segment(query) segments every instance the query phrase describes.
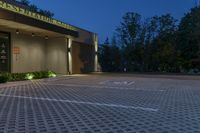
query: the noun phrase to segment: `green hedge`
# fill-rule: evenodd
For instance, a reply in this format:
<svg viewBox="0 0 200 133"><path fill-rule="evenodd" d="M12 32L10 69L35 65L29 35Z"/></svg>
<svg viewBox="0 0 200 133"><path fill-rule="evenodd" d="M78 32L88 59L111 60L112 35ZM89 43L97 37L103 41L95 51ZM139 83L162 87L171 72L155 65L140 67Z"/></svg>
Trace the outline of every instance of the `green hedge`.
<svg viewBox="0 0 200 133"><path fill-rule="evenodd" d="M25 80L40 79L45 78L56 77L56 73L52 71L39 71L41 72L36 72L20 73L0 73L0 83L4 83L10 81L21 81Z"/></svg>
<svg viewBox="0 0 200 133"><path fill-rule="evenodd" d="M9 77L8 74L0 74L0 83L7 83L5 82L9 81Z"/></svg>

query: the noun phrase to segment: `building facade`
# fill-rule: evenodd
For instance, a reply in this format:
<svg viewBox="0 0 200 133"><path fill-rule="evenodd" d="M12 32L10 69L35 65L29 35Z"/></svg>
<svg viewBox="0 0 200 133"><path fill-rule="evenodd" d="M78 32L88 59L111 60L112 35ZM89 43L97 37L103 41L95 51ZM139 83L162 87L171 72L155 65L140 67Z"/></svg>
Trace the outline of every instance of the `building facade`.
<svg viewBox="0 0 200 133"><path fill-rule="evenodd" d="M34 12L32 12L28 9L12 1L0 0L0 72L6 72L17 73L38 71L42 71L51 70L57 73L62 74L75 74L92 72L97 71L98 60L97 56L98 46L98 41L97 34L91 32L59 21L58 20L46 17Z"/></svg>

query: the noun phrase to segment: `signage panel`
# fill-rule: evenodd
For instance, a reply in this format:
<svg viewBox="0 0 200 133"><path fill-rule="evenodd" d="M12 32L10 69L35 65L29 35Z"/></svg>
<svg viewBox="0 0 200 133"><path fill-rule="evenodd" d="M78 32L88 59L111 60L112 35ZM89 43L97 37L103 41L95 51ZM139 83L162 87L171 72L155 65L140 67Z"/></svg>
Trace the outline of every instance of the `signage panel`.
<svg viewBox="0 0 200 133"><path fill-rule="evenodd" d="M20 48L18 47L14 47L13 50L13 54L20 54Z"/></svg>

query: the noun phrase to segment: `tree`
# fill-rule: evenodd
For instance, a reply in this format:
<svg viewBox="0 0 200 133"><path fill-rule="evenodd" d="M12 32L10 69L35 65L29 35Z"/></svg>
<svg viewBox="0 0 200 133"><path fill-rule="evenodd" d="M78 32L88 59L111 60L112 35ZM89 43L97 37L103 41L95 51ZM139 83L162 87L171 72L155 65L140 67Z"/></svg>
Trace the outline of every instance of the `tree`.
<svg viewBox="0 0 200 133"><path fill-rule="evenodd" d="M36 5L32 4L29 6L31 11L36 12L38 12L38 7Z"/></svg>
<svg viewBox="0 0 200 133"><path fill-rule="evenodd" d="M109 43L108 38L106 44L102 45L101 52L102 61L104 67L106 71L119 71L124 69L125 67L128 72L135 72L133 71L141 72L145 71L152 72L181 72L184 70L190 71L191 69L197 72L200 71L200 7L198 6L194 8L182 18L180 23L181 24L177 25L177 20L169 14L158 16L154 16L150 18L143 21L139 14L130 12L125 14L122 19L122 21L116 30L117 38L113 38L111 44Z"/></svg>
<svg viewBox="0 0 200 133"><path fill-rule="evenodd" d="M111 70L111 51L109 46L110 42L109 43L109 38L106 38L105 42L103 43L105 44L100 45L99 48L99 59L101 66L102 71L106 72L110 72Z"/></svg>
<svg viewBox="0 0 200 133"><path fill-rule="evenodd" d="M54 16L54 13L51 12L47 10L41 10L40 8L39 12L40 14L48 17L51 18Z"/></svg>
<svg viewBox="0 0 200 133"><path fill-rule="evenodd" d="M123 19L120 26L118 27L116 31L117 31L117 34L121 41L121 44L126 46L130 45L134 45L136 42L139 34L138 34L140 31L140 25L141 17L140 15L136 13L129 12L127 13L123 16Z"/></svg>
<svg viewBox="0 0 200 133"><path fill-rule="evenodd" d="M111 42L110 48L111 52L111 59L112 63L111 66L111 70L115 72L120 71L122 70L121 61L121 51L119 47L117 45L116 38L117 37L113 36Z"/></svg>
<svg viewBox="0 0 200 133"><path fill-rule="evenodd" d="M30 2L27 0L20 0L20 3L26 6L29 6Z"/></svg>
<svg viewBox="0 0 200 133"><path fill-rule="evenodd" d="M36 12L40 14L48 17L51 18L54 16L54 12L53 14L51 11L39 9L38 8L36 5L32 4L29 4L31 3L27 0L20 0L20 3L23 5L28 7L31 11Z"/></svg>
<svg viewBox="0 0 200 133"><path fill-rule="evenodd" d="M123 16L122 21L120 25L116 30L117 36L120 38L117 40L120 40L121 46L123 53L122 62L123 67L130 71L135 71L136 68L138 64L137 60L138 60L134 54L135 54L135 47L137 43L139 38L140 38L141 26L141 17L140 15L136 13L128 12Z"/></svg>
<svg viewBox="0 0 200 133"><path fill-rule="evenodd" d="M190 69L199 69L200 71L200 66L197 64L200 64L200 7L193 7L190 12L186 14L185 15L181 20L179 27L178 33L177 48L178 52L179 50L181 60L183 60L182 68L189 70Z"/></svg>
<svg viewBox="0 0 200 133"><path fill-rule="evenodd" d="M105 40L104 44L100 45L99 50L99 58L102 70L102 71L107 72L116 72L121 71L121 53L120 49L117 45L115 37L113 37L111 43L110 42L108 38Z"/></svg>
<svg viewBox="0 0 200 133"><path fill-rule="evenodd" d="M176 42L175 44L176 34L176 21L171 15L167 14L165 15L159 16L155 16L147 20L145 26L146 24L146 31L145 56L145 70L150 71L166 71L168 72L177 71L176 59L176 54L175 50Z"/></svg>

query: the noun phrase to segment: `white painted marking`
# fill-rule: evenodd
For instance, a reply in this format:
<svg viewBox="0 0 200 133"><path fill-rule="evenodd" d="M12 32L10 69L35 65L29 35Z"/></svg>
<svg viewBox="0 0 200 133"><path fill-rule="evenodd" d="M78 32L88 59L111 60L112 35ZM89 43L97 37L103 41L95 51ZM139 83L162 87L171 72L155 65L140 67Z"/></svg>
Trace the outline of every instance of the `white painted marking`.
<svg viewBox="0 0 200 133"><path fill-rule="evenodd" d="M40 100L48 101L59 102L69 103L80 104L91 105L96 106L100 106L111 107L118 108L131 109L140 110L147 111L156 112L159 110L157 109L152 108L138 107L132 106L128 106L113 104L106 104L98 103L86 102L71 100L64 100L52 99L48 98L32 97L20 96L10 95L6 95L0 94L1 97L6 97L21 98L27 99Z"/></svg>
<svg viewBox="0 0 200 133"><path fill-rule="evenodd" d="M1 88L12 87L19 86L28 85L34 83L31 81L18 81L16 82L10 82L2 84L0 84L0 90Z"/></svg>
<svg viewBox="0 0 200 133"><path fill-rule="evenodd" d="M106 86L101 86L87 85L81 85L75 84L77 85L73 84L52 84L46 83L48 84L43 83L43 85L59 86L64 86L71 87L72 86L77 87L81 87L96 88L108 88L113 89L128 90L142 90L138 88L134 88L132 87L133 88L128 88L122 87L124 88L120 87L116 87Z"/></svg>
<svg viewBox="0 0 200 133"><path fill-rule="evenodd" d="M118 85L129 86L135 83L134 81L126 81L122 80L118 81L112 80L105 80L107 81L103 81L98 84L105 85Z"/></svg>
<svg viewBox="0 0 200 133"><path fill-rule="evenodd" d="M44 83L40 83L43 85L55 86L59 86L74 87L81 87L96 88L100 88L107 89L107 88L111 89L124 90L128 90L143 91L161 91L161 92L166 90L156 90L144 89L132 87L131 88L119 87L104 86L100 86L86 85L81 85L75 84L77 85L73 84L54 84Z"/></svg>

